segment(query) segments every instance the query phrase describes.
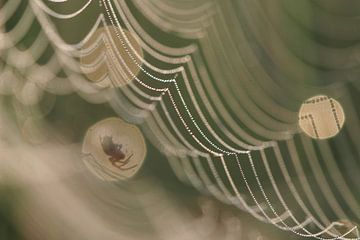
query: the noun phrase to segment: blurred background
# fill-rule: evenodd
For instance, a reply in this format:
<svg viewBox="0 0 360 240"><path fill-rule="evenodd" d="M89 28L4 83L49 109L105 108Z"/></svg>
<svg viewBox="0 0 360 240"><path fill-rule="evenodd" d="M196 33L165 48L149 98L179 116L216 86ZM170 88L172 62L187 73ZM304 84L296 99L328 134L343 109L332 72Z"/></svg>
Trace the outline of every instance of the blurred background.
<svg viewBox="0 0 360 240"><path fill-rule="evenodd" d="M360 208L359 81L359 1L311 0L298 1L276 0L143 0L0 0L0 239L182 239L350 239L359 239ZM112 138L110 143L104 142L107 136Z"/></svg>

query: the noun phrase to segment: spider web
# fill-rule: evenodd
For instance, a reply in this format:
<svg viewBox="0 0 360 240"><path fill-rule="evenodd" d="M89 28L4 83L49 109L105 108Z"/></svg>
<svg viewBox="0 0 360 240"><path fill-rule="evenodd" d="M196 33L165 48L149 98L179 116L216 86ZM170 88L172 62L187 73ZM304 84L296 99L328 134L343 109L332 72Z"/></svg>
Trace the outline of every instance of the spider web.
<svg viewBox="0 0 360 240"><path fill-rule="evenodd" d="M109 102L116 112L126 120L140 125L150 141L166 155L176 175L202 192L211 194L223 202L237 206L261 221L270 223L281 229L293 232L301 236L322 239L360 239L357 225L346 226L347 221L360 222L359 194L356 188L359 179L355 176L359 169L359 120L355 97L359 92L356 64L356 46L338 48L326 45L304 32L303 28L319 31L308 19L294 12L294 7L277 0L272 5L251 0L223 1L166 1L162 0L142 1L85 0L75 7L67 0L32 1L12 0L4 2L0 10L1 93L14 94L23 103L36 104L43 90L60 95L76 91L87 100L94 103ZM326 93L341 99L345 108L347 123L338 141L314 141L303 135L297 127L297 109L304 100L319 93ZM104 62L112 71L105 77L113 83L129 74L134 79L127 86L120 88L99 88L87 80L82 71L94 71ZM117 37L128 56L140 69L140 74L134 75L121 55L110 32L106 31L90 46L84 46L99 27L115 26ZM89 16L93 16L80 41L71 44L61 33L59 27ZM79 58L94 51L103 42L109 46L103 56L86 66L80 66ZM333 29L325 29L325 34L342 34L341 24L356 24L339 18L330 20L336 23ZM138 54L126 36L124 28L137 38L145 57ZM329 20L330 15L318 4L319 22ZM358 32L350 31L343 35L351 40L360 38ZM30 35L36 37L27 44L24 39ZM19 18L14 25L9 24L14 16ZM300 8L310 7L303 3L298 3ZM297 41L302 41L304 47L296 46ZM68 12L58 11L68 5ZM314 49L319 52L316 57L313 53ZM291 26L284 29L284 22Z"/></svg>

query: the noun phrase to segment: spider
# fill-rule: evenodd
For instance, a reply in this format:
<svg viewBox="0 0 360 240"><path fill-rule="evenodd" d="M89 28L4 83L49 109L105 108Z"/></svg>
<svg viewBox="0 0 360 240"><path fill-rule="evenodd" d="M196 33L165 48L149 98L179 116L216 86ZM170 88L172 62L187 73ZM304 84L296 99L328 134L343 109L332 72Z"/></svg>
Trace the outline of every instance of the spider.
<svg viewBox="0 0 360 240"><path fill-rule="evenodd" d="M129 170L134 168L138 165L136 164L132 166L128 167L125 166L130 162L130 161L133 155L133 153L125 159L126 155L125 154L122 150L122 144L118 144L113 142L113 140L112 136L106 136L102 138L100 138L100 140L104 153L109 156L109 160L112 164L115 167L121 170Z"/></svg>

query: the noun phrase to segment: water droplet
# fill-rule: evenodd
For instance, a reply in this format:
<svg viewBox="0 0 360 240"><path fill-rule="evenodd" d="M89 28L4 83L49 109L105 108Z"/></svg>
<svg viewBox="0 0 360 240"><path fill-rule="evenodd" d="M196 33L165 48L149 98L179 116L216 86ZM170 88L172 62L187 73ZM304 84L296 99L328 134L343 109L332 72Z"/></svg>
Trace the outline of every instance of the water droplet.
<svg viewBox="0 0 360 240"><path fill-rule="evenodd" d="M131 178L138 172L146 156L146 146L144 138L140 130L134 125L127 123L120 119L112 117L100 121L88 129L83 142L83 146L82 150L83 154L83 160L88 169L98 177L103 180L108 181L122 180Z"/></svg>
<svg viewBox="0 0 360 240"><path fill-rule="evenodd" d="M345 117L343 109L340 103L334 99L323 95L317 95L306 100L301 106L299 112L299 125L303 132L304 132L309 136L315 139L325 139L333 137L339 133L342 128L345 121Z"/></svg>
<svg viewBox="0 0 360 240"><path fill-rule="evenodd" d="M81 52L82 52L80 59L81 67L84 73L90 81L103 88L110 87L120 87L129 83L140 72L141 60L136 57L129 44L129 43L142 59L143 55L141 47L138 41L132 33L125 29L121 30L125 33L123 35L120 28L112 26L107 26L98 29L85 44ZM88 51L96 44L96 42L102 34L103 38L92 51ZM106 61L96 64L101 57L106 57ZM128 42L125 40L124 35L128 38Z"/></svg>

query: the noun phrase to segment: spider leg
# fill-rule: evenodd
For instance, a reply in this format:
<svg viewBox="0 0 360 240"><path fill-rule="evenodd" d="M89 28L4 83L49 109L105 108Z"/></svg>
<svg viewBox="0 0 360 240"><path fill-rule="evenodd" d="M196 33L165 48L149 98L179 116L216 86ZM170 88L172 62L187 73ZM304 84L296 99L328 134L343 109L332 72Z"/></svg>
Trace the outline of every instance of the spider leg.
<svg viewBox="0 0 360 240"><path fill-rule="evenodd" d="M116 163L118 162L116 158L112 157L109 157L109 161L111 162L113 166L117 166Z"/></svg>
<svg viewBox="0 0 360 240"><path fill-rule="evenodd" d="M133 155L132 153L131 155L124 160L125 161L120 161L121 165L122 166L127 165L125 164L129 163L130 160Z"/></svg>
<svg viewBox="0 0 360 240"><path fill-rule="evenodd" d="M132 158L133 154L132 152L131 156L130 154L126 160L127 161L128 161Z"/></svg>
<svg viewBox="0 0 360 240"><path fill-rule="evenodd" d="M125 167L125 165L126 165L130 162L131 158L134 155L132 154L123 161L119 161L119 163L121 164L117 165L114 163L113 165L121 170L129 170L136 167L138 165L136 164L134 165L129 167Z"/></svg>
<svg viewBox="0 0 360 240"><path fill-rule="evenodd" d="M121 170L129 170L134 168L139 164L134 164L136 165L133 165L129 167L123 167L124 165L119 166L118 168Z"/></svg>

